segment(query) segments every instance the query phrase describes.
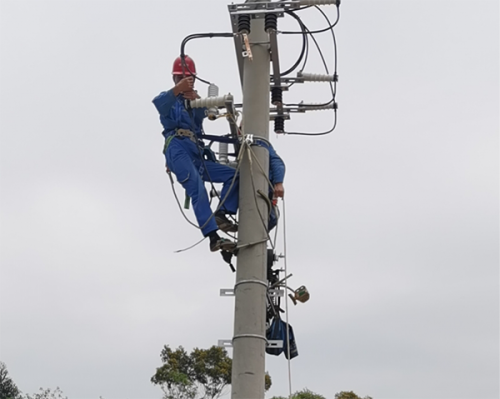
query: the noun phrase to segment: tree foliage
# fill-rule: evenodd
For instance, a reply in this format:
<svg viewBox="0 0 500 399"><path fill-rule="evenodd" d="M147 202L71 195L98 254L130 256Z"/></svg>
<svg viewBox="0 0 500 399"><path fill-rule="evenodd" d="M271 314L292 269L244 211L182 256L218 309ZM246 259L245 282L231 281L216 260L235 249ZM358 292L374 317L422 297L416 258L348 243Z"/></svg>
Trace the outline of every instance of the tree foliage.
<svg viewBox="0 0 500 399"><path fill-rule="evenodd" d="M300 391L295 392L290 399L327 399L323 396L315 393L311 391L306 388ZM360 397L351 391L347 392L343 391L335 394L335 399L372 399L371 397L367 396L363 398ZM276 396L270 399L289 399L281 396L276 397Z"/></svg>
<svg viewBox="0 0 500 399"><path fill-rule="evenodd" d="M319 394L317 394L305 388L301 391L297 391L292 397L294 399L326 399L325 397Z"/></svg>
<svg viewBox="0 0 500 399"><path fill-rule="evenodd" d="M39 392L32 395L20 396L19 399L68 399L68 397L63 394L62 390L58 387L56 387L56 389L52 391L51 389L47 388L48 389L41 388L40 387Z"/></svg>
<svg viewBox="0 0 500 399"><path fill-rule="evenodd" d="M317 394L305 388L304 390L298 391L293 394L292 393L291 399L326 399L325 397L319 394ZM278 397L274 397L270 399L289 399L281 396Z"/></svg>
<svg viewBox="0 0 500 399"><path fill-rule="evenodd" d="M160 356L163 363L161 367L157 368L155 375L150 379L153 384L160 385L165 393L165 399L194 399L198 392L200 386L203 390L203 398L214 399L219 397L222 393L225 387L230 384L231 378L231 367L232 363L225 349L220 347L214 346L208 349L201 349L195 348L189 355L181 346L174 351L167 344L161 352Z"/></svg>
<svg viewBox="0 0 500 399"><path fill-rule="evenodd" d="M362 398L351 391L347 392L348 391L343 391L341 392L340 392L335 395L335 399L372 399L371 397L367 396L366 396L363 398Z"/></svg>
<svg viewBox="0 0 500 399"><path fill-rule="evenodd" d="M165 394L164 399L195 399L199 393L203 399L215 399L221 396L225 387L231 384L231 375L232 361L227 354L227 351L223 347L213 346L208 349L201 349L195 348L189 355L181 345L177 349L173 350L166 344L160 354L163 365L157 369L151 380L152 384L160 385ZM265 390L269 389L272 383L270 376L266 372L265 383ZM198 392L201 387L202 393Z"/></svg>
<svg viewBox="0 0 500 399"><path fill-rule="evenodd" d="M20 393L19 389L10 377L9 377L7 368L4 362L0 362L0 399L9 399L13 398L14 399L18 397Z"/></svg>

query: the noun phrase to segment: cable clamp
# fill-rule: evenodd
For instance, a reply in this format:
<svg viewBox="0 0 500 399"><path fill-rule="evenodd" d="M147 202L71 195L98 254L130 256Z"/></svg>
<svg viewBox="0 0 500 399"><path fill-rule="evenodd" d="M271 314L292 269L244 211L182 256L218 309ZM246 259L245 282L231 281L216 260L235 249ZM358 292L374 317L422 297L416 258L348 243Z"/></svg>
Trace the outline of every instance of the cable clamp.
<svg viewBox="0 0 500 399"><path fill-rule="evenodd" d="M249 36L245 33L243 33L242 36L245 48L246 49L242 52L242 56L244 57L248 57L250 61L253 61L253 56L250 45L248 37Z"/></svg>
<svg viewBox="0 0 500 399"><path fill-rule="evenodd" d="M266 337L261 335L255 334L240 334L233 336L233 343L235 339L242 338L255 338L263 340L267 343L268 341Z"/></svg>
<svg viewBox="0 0 500 399"><path fill-rule="evenodd" d="M283 340L267 340L267 338L263 336L255 334L242 334L234 336L232 340L226 339L222 339L218 340L218 346L221 347L225 347L229 348L233 346L233 341L238 338L256 338L264 340L266 343L266 347L275 348L283 348Z"/></svg>
<svg viewBox="0 0 500 399"><path fill-rule="evenodd" d="M264 286L267 290L268 286L268 283L260 280L252 279L248 279L250 280L242 280L236 283L234 287L234 291L236 291L236 289L239 285L246 284L258 284Z"/></svg>

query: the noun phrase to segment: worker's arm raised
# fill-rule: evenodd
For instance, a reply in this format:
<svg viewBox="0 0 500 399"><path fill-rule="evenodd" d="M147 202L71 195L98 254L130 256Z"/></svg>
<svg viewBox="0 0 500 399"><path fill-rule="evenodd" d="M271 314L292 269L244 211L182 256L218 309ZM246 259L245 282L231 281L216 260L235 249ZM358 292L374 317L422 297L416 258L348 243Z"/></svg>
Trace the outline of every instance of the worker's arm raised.
<svg viewBox="0 0 500 399"><path fill-rule="evenodd" d="M178 95L182 94L187 97L197 93L193 91L193 85L194 81L192 77L187 77L182 79L171 89L165 92L160 93L158 96L153 99L153 103L157 109L160 114L165 117L169 115L171 108L174 104Z"/></svg>

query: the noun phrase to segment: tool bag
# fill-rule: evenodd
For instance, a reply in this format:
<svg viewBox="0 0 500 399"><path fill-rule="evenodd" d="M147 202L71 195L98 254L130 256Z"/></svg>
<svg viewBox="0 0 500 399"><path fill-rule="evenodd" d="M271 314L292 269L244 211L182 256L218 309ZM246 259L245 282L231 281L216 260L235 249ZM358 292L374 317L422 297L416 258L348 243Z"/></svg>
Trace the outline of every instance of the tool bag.
<svg viewBox="0 0 500 399"><path fill-rule="evenodd" d="M266 338L269 340L281 340L283 343L283 347L279 348L270 347L266 348L266 353L278 356L283 352L288 360L288 345L290 348L290 359L291 359L299 355L298 354L297 348L292 327L288 323L289 331L288 333L289 337L289 341L287 344L287 337L286 328L287 324L279 317L274 317L270 326L266 332Z"/></svg>

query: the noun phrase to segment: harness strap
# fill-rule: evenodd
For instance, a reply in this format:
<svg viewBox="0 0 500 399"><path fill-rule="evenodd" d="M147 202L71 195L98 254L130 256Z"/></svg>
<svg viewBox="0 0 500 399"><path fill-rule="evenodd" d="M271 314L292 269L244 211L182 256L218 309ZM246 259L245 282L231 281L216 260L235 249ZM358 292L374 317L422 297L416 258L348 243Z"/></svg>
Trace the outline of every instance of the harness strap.
<svg viewBox="0 0 500 399"><path fill-rule="evenodd" d="M169 145L170 145L170 143L175 136L173 135L170 136L166 138L163 150L163 153L166 153L167 150Z"/></svg>
<svg viewBox="0 0 500 399"><path fill-rule="evenodd" d="M176 129L175 134L175 136L183 137L187 137L192 141L197 144L197 139L195 133L194 134L191 130L185 129Z"/></svg>
<svg viewBox="0 0 500 399"><path fill-rule="evenodd" d="M163 149L163 153L166 153L167 149L171 142L174 137L187 137L196 144L198 145L197 139L195 134L191 131L186 129L176 129L174 134L169 135L165 140L164 148Z"/></svg>

